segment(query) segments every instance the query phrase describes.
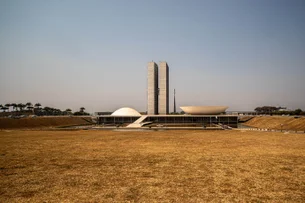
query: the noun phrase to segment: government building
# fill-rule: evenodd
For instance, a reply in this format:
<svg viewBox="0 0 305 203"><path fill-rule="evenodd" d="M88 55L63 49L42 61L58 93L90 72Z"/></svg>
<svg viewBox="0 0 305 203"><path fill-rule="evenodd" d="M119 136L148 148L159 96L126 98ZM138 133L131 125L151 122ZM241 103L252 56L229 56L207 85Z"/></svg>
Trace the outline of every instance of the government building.
<svg viewBox="0 0 305 203"><path fill-rule="evenodd" d="M169 114L169 68L167 62L160 62L159 67L158 66L155 62L150 62L149 61L148 66L147 85L147 114L150 115L165 115Z"/></svg>
<svg viewBox="0 0 305 203"><path fill-rule="evenodd" d="M225 112L228 106L181 106L180 108L183 110L184 114L179 114L169 115L169 67L167 62L160 62L159 66L153 61L148 63L147 68L147 114L141 114L134 109L128 107L124 107L117 110L110 115L98 115L98 123L104 126L120 126L128 128L157 127L199 127L204 128L208 127L212 128L216 126L221 128L228 127L237 127L238 121L238 116L234 115L226 115Z"/></svg>

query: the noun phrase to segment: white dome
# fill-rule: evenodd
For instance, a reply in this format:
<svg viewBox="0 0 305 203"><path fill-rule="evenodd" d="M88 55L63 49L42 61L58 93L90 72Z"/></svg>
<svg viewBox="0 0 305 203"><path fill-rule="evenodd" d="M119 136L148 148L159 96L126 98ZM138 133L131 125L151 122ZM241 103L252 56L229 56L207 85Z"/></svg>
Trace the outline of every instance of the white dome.
<svg viewBox="0 0 305 203"><path fill-rule="evenodd" d="M137 111L135 109L127 107L122 107L124 108L121 108L112 113L111 116L141 116L141 114Z"/></svg>

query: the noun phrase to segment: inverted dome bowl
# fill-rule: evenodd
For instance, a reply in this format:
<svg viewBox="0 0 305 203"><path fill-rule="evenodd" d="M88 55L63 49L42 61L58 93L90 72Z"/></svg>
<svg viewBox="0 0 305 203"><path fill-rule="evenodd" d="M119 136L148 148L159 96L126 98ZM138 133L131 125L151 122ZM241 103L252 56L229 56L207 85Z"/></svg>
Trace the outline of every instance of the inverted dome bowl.
<svg viewBox="0 0 305 203"><path fill-rule="evenodd" d="M181 106L183 107L179 107L187 114L196 115L215 115L220 114L224 112L225 112L228 107L229 106Z"/></svg>

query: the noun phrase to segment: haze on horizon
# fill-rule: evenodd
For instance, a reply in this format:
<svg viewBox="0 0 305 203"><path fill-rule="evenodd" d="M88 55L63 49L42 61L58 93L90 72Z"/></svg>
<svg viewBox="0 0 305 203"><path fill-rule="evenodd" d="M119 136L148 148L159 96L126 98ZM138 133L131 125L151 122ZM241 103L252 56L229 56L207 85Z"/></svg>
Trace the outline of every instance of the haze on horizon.
<svg viewBox="0 0 305 203"><path fill-rule="evenodd" d="M170 73L170 111L173 111L173 91L175 87L177 107L188 105L228 105L230 110L252 110L258 106L264 105L285 106L292 109L300 108L305 110L305 1L299 0L259 0L255 1L245 0L218 1L198 0L185 1L175 0L142 1L138 0L96 1L91 0L87 1L71 0L62 1L16 0L0 0L0 104L11 103L30 102L63 109L70 108L75 111L84 106L88 112L103 111L112 111L124 106L132 107L140 111L146 111L147 99L147 61L168 61Z"/></svg>

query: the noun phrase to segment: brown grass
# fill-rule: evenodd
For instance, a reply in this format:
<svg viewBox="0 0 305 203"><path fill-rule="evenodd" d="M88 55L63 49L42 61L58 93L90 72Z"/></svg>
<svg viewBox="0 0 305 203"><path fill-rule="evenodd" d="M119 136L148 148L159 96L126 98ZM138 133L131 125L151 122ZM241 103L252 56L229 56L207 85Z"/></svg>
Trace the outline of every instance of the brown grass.
<svg viewBox="0 0 305 203"><path fill-rule="evenodd" d="M77 117L59 116L58 117L54 116L48 116L50 117L45 117L25 118L16 119L10 118L0 118L0 129L31 129L36 128L55 127L64 126L75 125L79 125L90 124L85 119L89 120L90 118Z"/></svg>
<svg viewBox="0 0 305 203"><path fill-rule="evenodd" d="M287 134L272 132L202 131L117 132L112 131L0 131L0 202L150 202L208 202L305 202L305 134Z"/></svg>
<svg viewBox="0 0 305 203"><path fill-rule="evenodd" d="M252 119L246 122L245 124L249 126L260 128L275 129L280 130L281 128L281 124L283 125L282 128L284 130L290 130L305 131L305 117L299 118L290 117L282 116L265 116L261 117L255 117Z"/></svg>

